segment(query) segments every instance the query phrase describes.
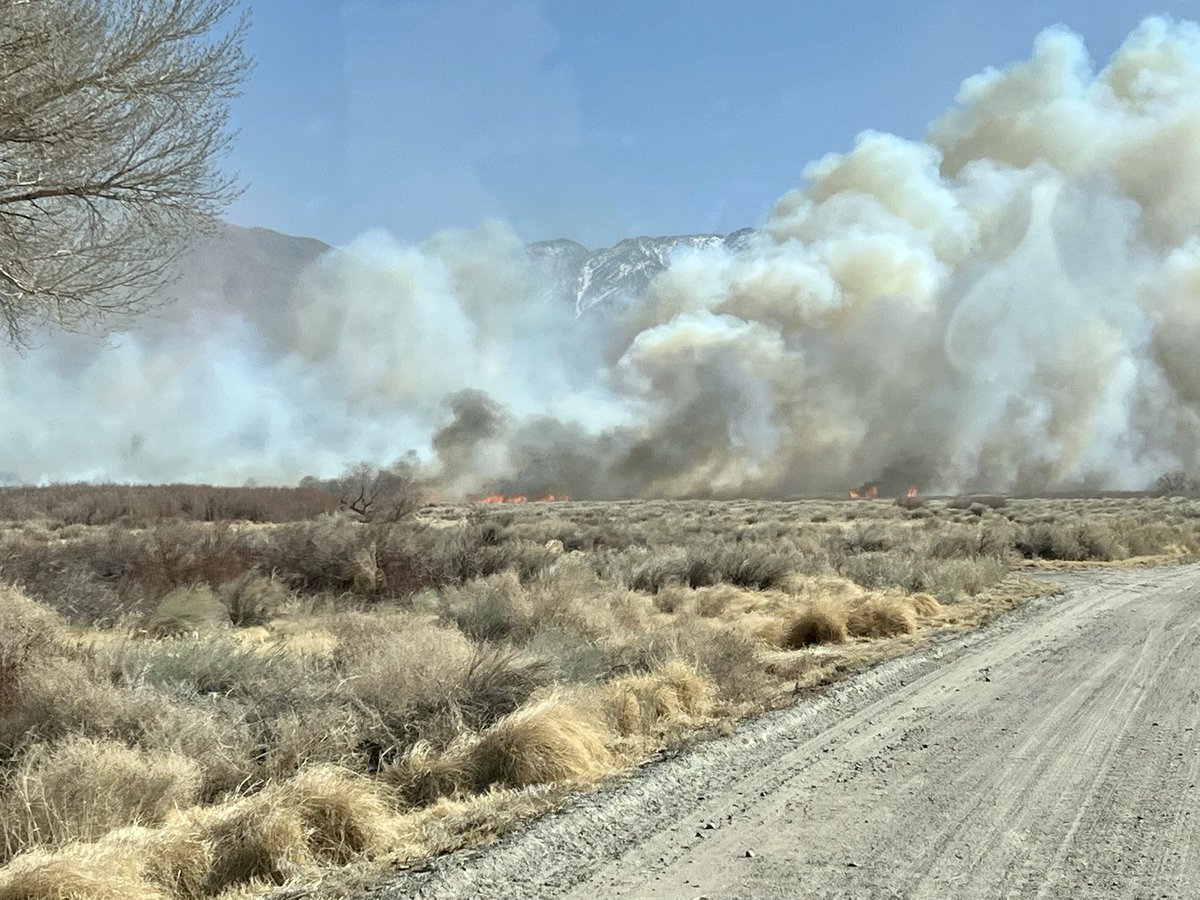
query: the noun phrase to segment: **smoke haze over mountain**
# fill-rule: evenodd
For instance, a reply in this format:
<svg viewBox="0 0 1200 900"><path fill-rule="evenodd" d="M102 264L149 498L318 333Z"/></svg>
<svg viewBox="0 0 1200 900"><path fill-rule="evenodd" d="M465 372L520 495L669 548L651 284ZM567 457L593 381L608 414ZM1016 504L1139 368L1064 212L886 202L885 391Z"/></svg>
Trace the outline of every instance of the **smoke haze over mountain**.
<svg viewBox="0 0 1200 900"><path fill-rule="evenodd" d="M1196 467L1200 449L1200 29L1190 23L1148 18L1097 73L1078 37L1057 27L1038 36L1031 59L969 78L923 142L865 132L850 151L821 158L751 234L675 241L666 266L646 245L587 268L575 249L533 252L503 223L435 235L417 248L371 232L341 250L294 246L269 285L206 283L222 253L200 254L180 292L187 300L101 349L85 338L56 335L25 355L0 354L0 414L8 425L0 467L17 479L293 481L306 474L332 475L354 460L392 461L407 454L447 497L486 491L602 497L737 494L776 496L848 487L870 479L942 490L1143 487L1165 470ZM620 287L580 314L578 301L597 273ZM274 260L264 235L241 235Z"/></svg>

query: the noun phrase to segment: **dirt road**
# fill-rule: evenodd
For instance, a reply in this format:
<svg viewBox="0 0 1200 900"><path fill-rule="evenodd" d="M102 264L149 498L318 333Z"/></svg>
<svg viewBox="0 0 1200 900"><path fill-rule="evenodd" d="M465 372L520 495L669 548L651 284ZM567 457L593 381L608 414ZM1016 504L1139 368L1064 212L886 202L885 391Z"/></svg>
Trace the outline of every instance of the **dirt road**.
<svg viewBox="0 0 1200 900"><path fill-rule="evenodd" d="M1100 571L1072 577L1066 594L1040 600L968 636L949 638L842 683L822 696L746 725L733 737L706 744L540 822L489 851L449 857L424 873L413 873L376 896L466 897L955 898L1184 898L1200 896L1200 564L1172 568Z"/></svg>

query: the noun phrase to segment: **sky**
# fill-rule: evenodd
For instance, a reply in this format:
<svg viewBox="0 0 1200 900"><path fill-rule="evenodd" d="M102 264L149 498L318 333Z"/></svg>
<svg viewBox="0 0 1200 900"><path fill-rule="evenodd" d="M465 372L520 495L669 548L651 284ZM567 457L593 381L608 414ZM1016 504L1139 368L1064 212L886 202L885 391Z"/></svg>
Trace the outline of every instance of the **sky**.
<svg viewBox="0 0 1200 900"><path fill-rule="evenodd" d="M370 229L385 229L402 242L417 242L444 228L472 228L489 219L504 219L527 241L568 237L594 248L631 236L730 231L762 222L779 196L801 183L805 165L829 152L847 150L864 128L920 139L929 123L951 104L963 78L1026 56L1038 31L1061 22L1084 37L1093 59L1102 63L1145 15L1200 19L1200 0L1160 0L1155 5L1119 0L615 0L256 0L247 47L257 64L232 112L238 135L228 166L239 172L246 191L227 213L229 221L345 244Z"/></svg>

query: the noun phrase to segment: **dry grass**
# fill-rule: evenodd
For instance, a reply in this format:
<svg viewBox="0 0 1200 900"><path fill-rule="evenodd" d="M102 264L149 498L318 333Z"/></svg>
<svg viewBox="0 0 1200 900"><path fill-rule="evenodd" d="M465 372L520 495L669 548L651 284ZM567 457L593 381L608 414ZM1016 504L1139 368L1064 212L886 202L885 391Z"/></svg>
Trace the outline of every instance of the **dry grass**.
<svg viewBox="0 0 1200 900"><path fill-rule="evenodd" d="M856 637L885 638L914 633L917 629L916 615L912 605L901 597L884 595L868 597L851 605L847 611L846 623L847 632Z"/></svg>
<svg viewBox="0 0 1200 900"><path fill-rule="evenodd" d="M57 847L73 841L92 841L125 824L160 824L171 810L196 804L203 779L198 762L175 753L137 751L112 741L75 737L54 744L33 744L26 749L16 767L4 783L4 792L0 802L0 834L9 856L28 846Z"/></svg>
<svg viewBox="0 0 1200 900"><path fill-rule="evenodd" d="M480 735L477 741L465 748L475 789L483 790L496 785L517 788L562 782L587 783L609 773L614 759L606 746L606 731L603 725L585 712L557 698L550 698L520 710L500 720Z"/></svg>
<svg viewBox="0 0 1200 900"><path fill-rule="evenodd" d="M817 644L845 642L849 636L847 610L840 604L819 601L810 603L796 618L788 628L783 640L783 646L789 649L796 649Z"/></svg>
<svg viewBox="0 0 1200 900"><path fill-rule="evenodd" d="M1175 498L947 503L929 498L913 508L880 503L677 502L530 504L518 510L431 506L410 522L363 524L330 519L273 526L155 523L144 529L28 521L0 533L0 583L0 608L0 828L4 837L0 897L249 898L280 884L300 892L332 878L356 879L351 895L388 867L493 837L575 789L627 769L659 750L714 731L921 642L941 630L970 628L1048 588L1010 575L1013 566L1178 557L1200 551L1200 502Z"/></svg>
<svg viewBox="0 0 1200 900"><path fill-rule="evenodd" d="M118 851L111 847L77 846L61 851L37 850L25 855L0 870L0 900L170 900L174 896L142 877L147 867L135 855Z"/></svg>

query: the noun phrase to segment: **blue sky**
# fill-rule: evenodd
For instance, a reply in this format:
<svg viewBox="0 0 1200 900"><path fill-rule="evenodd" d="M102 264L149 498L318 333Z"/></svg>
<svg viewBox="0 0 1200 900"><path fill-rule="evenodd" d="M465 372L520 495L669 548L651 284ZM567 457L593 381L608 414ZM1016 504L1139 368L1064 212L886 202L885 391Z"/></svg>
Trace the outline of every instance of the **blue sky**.
<svg viewBox="0 0 1200 900"><path fill-rule="evenodd" d="M345 243L370 228L383 228L410 242L446 227L474 227L487 218L504 218L528 241L564 236L598 247L627 236L730 230L759 222L777 197L799 183L804 164L830 151L847 149L859 131L873 127L916 139L951 101L962 78L1028 55L1035 33L1059 22L1082 34L1099 65L1146 14L1200 19L1200 0L1176 0L1146 7L1128 0L722 0L256 0L248 48L258 63L233 111L239 134L229 165L240 172L247 191L228 212L230 221Z"/></svg>

